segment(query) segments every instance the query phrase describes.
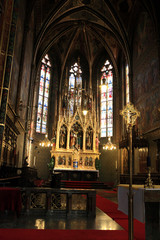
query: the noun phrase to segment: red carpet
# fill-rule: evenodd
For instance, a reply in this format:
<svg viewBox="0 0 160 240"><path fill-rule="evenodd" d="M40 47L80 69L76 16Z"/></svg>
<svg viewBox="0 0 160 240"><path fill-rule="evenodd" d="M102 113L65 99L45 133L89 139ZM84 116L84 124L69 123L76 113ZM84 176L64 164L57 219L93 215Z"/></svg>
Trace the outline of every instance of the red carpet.
<svg viewBox="0 0 160 240"><path fill-rule="evenodd" d="M102 197L98 195L97 194L96 202L96 206L108 215L113 219L121 226L127 231L128 231L128 216L122 212L117 209L119 205L113 202L108 199ZM144 224L139 221L135 219L134 222L134 236L136 240L145 240L145 224Z"/></svg>
<svg viewBox="0 0 160 240"><path fill-rule="evenodd" d="M111 193L116 194L116 191L110 190L105 191L104 189L105 194L106 193Z"/></svg>
<svg viewBox="0 0 160 240"><path fill-rule="evenodd" d="M49 229L47 230L27 229L0 229L0 240L65 240L70 240L74 239L79 240L127 240L128 236L127 232L116 230L118 231L100 230L53 230Z"/></svg>
<svg viewBox="0 0 160 240"><path fill-rule="evenodd" d="M75 188L90 189L105 189L109 186L103 182L97 181L75 181L65 180L61 180L61 187L66 188Z"/></svg>

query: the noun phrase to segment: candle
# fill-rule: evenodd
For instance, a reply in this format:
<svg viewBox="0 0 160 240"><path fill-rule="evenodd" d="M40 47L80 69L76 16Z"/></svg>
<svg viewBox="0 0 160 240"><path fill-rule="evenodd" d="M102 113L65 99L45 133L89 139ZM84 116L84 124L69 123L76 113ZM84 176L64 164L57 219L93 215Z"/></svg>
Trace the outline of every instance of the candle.
<svg viewBox="0 0 160 240"><path fill-rule="evenodd" d="M147 167L150 167L151 165L151 161L150 156L147 156Z"/></svg>
<svg viewBox="0 0 160 240"><path fill-rule="evenodd" d="M117 170L117 159L115 163L116 168Z"/></svg>
<svg viewBox="0 0 160 240"><path fill-rule="evenodd" d="M34 156L34 165L35 167L36 160L36 156Z"/></svg>

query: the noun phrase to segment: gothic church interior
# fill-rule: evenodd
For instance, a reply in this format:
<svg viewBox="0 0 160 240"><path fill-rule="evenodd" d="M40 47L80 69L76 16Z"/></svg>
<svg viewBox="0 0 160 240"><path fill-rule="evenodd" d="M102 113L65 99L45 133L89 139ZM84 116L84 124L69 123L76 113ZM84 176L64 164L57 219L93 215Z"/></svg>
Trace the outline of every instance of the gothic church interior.
<svg viewBox="0 0 160 240"><path fill-rule="evenodd" d="M150 167L154 184L160 184L160 20L158 0L103 0L99 1L93 0L28 0L0 0L0 85L1 89L0 96L0 178L13 178L22 173L22 168L27 168L27 182L22 183L32 185L32 177L47 182L50 176L50 167L54 159L54 172L61 172L64 180L100 181L111 187L116 187L119 183L128 184L130 164L129 159L129 142L128 127L121 113L130 104L134 107L137 117L132 127L132 158L133 184L144 184L147 176L147 167Z"/></svg>

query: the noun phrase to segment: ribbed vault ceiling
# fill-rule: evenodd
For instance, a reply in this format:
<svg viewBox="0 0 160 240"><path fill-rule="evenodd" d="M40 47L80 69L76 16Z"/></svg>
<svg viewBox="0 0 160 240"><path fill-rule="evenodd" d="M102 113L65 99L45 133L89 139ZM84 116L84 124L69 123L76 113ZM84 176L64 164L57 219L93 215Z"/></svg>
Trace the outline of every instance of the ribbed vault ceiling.
<svg viewBox="0 0 160 240"><path fill-rule="evenodd" d="M51 51L60 57L60 61L64 63L69 56L73 55L74 51L79 50L81 53L88 61L93 63L98 56L100 52L106 51L114 63L118 58L119 52L129 52L127 36L123 20L129 13L132 6L132 1L130 0L109 1L103 0L100 1L96 0L78 0L70 1L72 0L58 1L49 0L47 1L42 0L36 2L34 6L35 12L36 33L37 33L35 45L35 60L37 64L45 53ZM119 13L123 12L122 19L117 13L119 10ZM121 7L124 11L120 10Z"/></svg>

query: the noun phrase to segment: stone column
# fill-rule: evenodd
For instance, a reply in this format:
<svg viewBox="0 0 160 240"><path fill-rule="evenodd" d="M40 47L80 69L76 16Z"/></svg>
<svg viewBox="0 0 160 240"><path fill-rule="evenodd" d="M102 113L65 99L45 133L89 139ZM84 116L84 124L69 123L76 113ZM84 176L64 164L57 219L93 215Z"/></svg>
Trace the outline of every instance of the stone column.
<svg viewBox="0 0 160 240"><path fill-rule="evenodd" d="M59 123L57 129L56 143L56 149L59 149Z"/></svg>
<svg viewBox="0 0 160 240"><path fill-rule="evenodd" d="M93 150L95 153L96 149L96 144L95 146L96 138L96 134L94 130L93 133Z"/></svg>
<svg viewBox="0 0 160 240"><path fill-rule="evenodd" d="M67 133L67 149L69 149L70 137L70 130L68 130Z"/></svg>
<svg viewBox="0 0 160 240"><path fill-rule="evenodd" d="M83 151L87 150L86 149L86 131L83 131Z"/></svg>

